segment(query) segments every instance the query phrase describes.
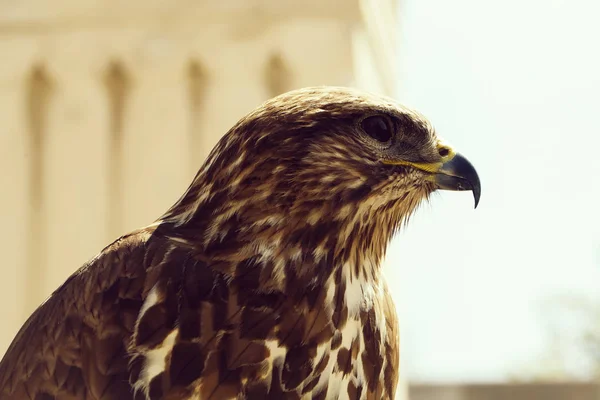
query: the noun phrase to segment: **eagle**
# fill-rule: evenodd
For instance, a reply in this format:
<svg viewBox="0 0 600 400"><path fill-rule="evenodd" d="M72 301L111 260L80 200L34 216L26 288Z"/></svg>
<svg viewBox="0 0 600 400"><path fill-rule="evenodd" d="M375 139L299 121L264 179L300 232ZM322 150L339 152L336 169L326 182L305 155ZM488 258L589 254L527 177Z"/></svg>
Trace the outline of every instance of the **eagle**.
<svg viewBox="0 0 600 400"><path fill-rule="evenodd" d="M426 118L390 98L343 87L313 87L295 90L270 99L237 122L216 145L181 198L155 223L120 237L69 277L29 318L14 339L0 363L0 399L38 400L105 399L393 399L396 391L399 363L398 318L380 266L391 238L407 221L417 206L438 189L473 191L476 207L481 193L480 181L472 164L439 138Z"/></svg>

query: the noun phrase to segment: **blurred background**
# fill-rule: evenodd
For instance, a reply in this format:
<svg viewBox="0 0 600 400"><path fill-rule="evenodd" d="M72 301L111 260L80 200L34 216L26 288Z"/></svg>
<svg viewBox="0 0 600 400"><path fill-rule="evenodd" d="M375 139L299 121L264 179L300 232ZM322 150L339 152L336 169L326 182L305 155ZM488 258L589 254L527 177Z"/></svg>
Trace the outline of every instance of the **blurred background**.
<svg viewBox="0 0 600 400"><path fill-rule="evenodd" d="M478 169L484 189L479 208L473 212L471 194L443 192L424 205L390 247L385 268L396 302L401 325L403 379L398 400L551 399L600 400L600 217L600 124L598 118L600 83L600 3L596 0L507 0L500 2L473 0L224 0L218 1L104 0L0 0L0 215L4 228L0 233L0 351L2 355L26 317L76 269L119 235L152 222L179 198L215 142L237 120L267 98L298 87L323 84L353 86L395 97L429 117L440 135L466 155Z"/></svg>

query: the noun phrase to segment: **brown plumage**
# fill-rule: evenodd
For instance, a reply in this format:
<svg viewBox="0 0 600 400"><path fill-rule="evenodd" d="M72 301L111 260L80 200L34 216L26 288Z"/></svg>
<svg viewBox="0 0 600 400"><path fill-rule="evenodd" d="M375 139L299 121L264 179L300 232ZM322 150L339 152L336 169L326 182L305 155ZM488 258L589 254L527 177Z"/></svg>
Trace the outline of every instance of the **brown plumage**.
<svg viewBox="0 0 600 400"><path fill-rule="evenodd" d="M439 141L426 119L388 99L348 89L323 87L294 91L272 99L239 121L220 141L182 198L155 224L118 239L69 278L26 322L0 363L0 399L303 399L393 399L398 377L398 325L393 304L379 266L391 237L422 200L436 189L473 190L477 203L480 184L472 165Z"/></svg>

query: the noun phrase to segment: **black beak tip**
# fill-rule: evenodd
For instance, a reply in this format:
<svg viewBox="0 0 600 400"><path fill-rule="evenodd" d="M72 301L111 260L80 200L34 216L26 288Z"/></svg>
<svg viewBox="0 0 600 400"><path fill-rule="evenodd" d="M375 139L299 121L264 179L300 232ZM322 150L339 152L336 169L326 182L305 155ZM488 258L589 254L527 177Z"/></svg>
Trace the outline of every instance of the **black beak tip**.
<svg viewBox="0 0 600 400"><path fill-rule="evenodd" d="M481 194L481 188L479 184L477 184L477 186L474 185L472 190L474 198L475 203L474 208L476 209L479 203Z"/></svg>
<svg viewBox="0 0 600 400"><path fill-rule="evenodd" d="M471 187L471 188L473 195L475 204L474 208L476 209L479 203L481 195L481 186L480 181L478 175L475 170L472 166L472 164L470 169L471 173L467 174L468 176L468 181Z"/></svg>
<svg viewBox="0 0 600 400"><path fill-rule="evenodd" d="M457 153L456 157L456 164L458 175L467 181L473 194L475 203L474 208L476 209L479 203L481 195L481 185L480 180L475 168L470 162L470 161L463 156Z"/></svg>

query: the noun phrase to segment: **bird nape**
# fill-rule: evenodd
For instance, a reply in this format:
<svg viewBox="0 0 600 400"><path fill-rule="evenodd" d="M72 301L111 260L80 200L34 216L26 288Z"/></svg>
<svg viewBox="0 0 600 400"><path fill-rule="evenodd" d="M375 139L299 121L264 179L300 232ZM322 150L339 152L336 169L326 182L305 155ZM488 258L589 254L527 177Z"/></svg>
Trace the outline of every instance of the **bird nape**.
<svg viewBox="0 0 600 400"><path fill-rule="evenodd" d="M389 99L346 88L318 87L291 91L268 101L243 118L220 140L183 196L157 222L118 239L71 276L24 324L0 363L0 399L321 399L394 399L398 376L398 322L380 264L391 237L421 202L437 189L472 190L477 206L481 186L475 168L463 157L441 141L425 117Z"/></svg>

